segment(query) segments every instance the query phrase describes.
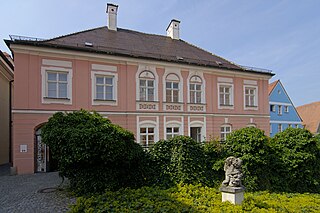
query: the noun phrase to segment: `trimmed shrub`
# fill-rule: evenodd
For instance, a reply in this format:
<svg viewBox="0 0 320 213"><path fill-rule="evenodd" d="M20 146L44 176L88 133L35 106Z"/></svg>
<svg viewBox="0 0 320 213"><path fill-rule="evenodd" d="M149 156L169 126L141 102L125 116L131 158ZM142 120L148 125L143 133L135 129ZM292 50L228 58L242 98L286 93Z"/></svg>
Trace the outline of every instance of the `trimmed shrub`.
<svg viewBox="0 0 320 213"><path fill-rule="evenodd" d="M222 180L224 180L225 176L225 173L223 169L224 167L224 161L227 157L224 149L224 145L217 139L211 139L208 141L204 142L203 147L205 158L206 173L205 174L206 180L205 184L208 186L212 187L216 186L216 187L220 185Z"/></svg>
<svg viewBox="0 0 320 213"><path fill-rule="evenodd" d="M270 162L270 151L269 140L262 130L252 127L245 128L234 131L229 135L227 137L224 147L227 156L233 156L242 158L243 163L242 167L244 176L243 184L249 191L264 190L270 188L270 180L272 175L270 173L271 168L273 168Z"/></svg>
<svg viewBox="0 0 320 213"><path fill-rule="evenodd" d="M150 155L153 160L156 173L155 178L156 176L155 183L158 184L168 186L173 184L184 183L199 183L204 181L205 161L205 157L200 143L198 143L191 138L186 136L177 136L168 140L162 140L156 143L150 150Z"/></svg>
<svg viewBox="0 0 320 213"><path fill-rule="evenodd" d="M245 193L245 198L242 205L234 205L228 202L221 202L221 193L217 189L195 185L178 185L165 190L158 187L145 187L138 189L122 189L116 192L107 192L100 196L88 198L78 198L76 204L71 207L71 212L75 213L78 212L201 212L205 213L210 212L296 212L320 212L320 194L287 194L283 193L279 194L265 192Z"/></svg>
<svg viewBox="0 0 320 213"><path fill-rule="evenodd" d="M284 131L275 135L271 140L273 149L274 149L278 159L280 163L277 169L279 173L279 178L281 178L281 182L276 186L280 187L277 189L282 191L301 192L320 192L320 151L317 142L316 138L306 129L294 128L289 128Z"/></svg>
<svg viewBox="0 0 320 213"><path fill-rule="evenodd" d="M84 110L71 113L56 113L51 117L46 125L42 129L42 136L43 142L49 146L55 158L57 158L60 175L69 179L73 190L79 194L104 192L106 189L111 190L116 190L125 187L137 187L141 186L147 182L146 163L146 157L144 151L138 144L134 142L134 135L130 132L112 123L95 112L91 113Z"/></svg>

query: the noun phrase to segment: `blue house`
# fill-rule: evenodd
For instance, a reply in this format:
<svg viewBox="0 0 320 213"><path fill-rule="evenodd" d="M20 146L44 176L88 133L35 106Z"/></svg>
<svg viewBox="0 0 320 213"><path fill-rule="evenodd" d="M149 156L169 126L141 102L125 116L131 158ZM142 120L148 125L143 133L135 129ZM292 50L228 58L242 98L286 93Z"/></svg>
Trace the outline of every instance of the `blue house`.
<svg viewBox="0 0 320 213"><path fill-rule="evenodd" d="M270 136L273 137L276 133L281 132L287 128L291 127L294 128L303 128L302 120L292 102L281 82L278 80L269 85L269 93L270 115Z"/></svg>

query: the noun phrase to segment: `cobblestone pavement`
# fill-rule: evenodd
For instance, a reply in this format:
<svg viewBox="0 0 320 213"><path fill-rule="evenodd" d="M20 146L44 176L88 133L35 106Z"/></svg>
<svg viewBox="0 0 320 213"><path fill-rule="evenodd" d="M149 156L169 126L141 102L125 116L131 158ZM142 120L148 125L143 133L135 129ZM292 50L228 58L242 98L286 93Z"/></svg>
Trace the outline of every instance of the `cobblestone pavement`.
<svg viewBox="0 0 320 213"><path fill-rule="evenodd" d="M61 190L57 190L56 186L57 187L61 184L62 180L59 176L57 172L53 172L49 173L40 173L28 175L15 175L17 176L1 175L0 178L0 213L37 213L48 212L52 213L61 212L67 212L69 208L67 207L71 204L75 203L75 198L70 197L65 190ZM62 187L64 189L65 189L68 184L66 180Z"/></svg>

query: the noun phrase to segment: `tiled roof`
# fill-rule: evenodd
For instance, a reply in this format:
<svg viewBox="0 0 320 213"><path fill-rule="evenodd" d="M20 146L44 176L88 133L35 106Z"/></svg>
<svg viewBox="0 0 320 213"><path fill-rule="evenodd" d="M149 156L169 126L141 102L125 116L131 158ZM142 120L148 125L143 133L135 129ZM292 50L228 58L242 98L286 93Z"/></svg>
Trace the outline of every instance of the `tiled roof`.
<svg viewBox="0 0 320 213"><path fill-rule="evenodd" d="M9 47L11 43L16 43L28 45L44 46L58 48L94 52L98 53L122 56L127 56L137 58L150 59L201 66L213 67L244 72L257 73L273 76L272 72L265 72L258 70L249 70L242 67L202 49L186 42L182 40L171 39L170 37L166 36L150 34L124 29L118 28L117 31L109 30L106 26L92 29L59 37L52 39L42 41L40 40L22 40L6 41Z"/></svg>
<svg viewBox="0 0 320 213"><path fill-rule="evenodd" d="M316 133L319 127L320 123L320 101L318 102L316 102L300 106L296 108L299 114L302 118L303 119L303 123L307 129L314 133Z"/></svg>
<svg viewBox="0 0 320 213"><path fill-rule="evenodd" d="M12 70L13 72L14 68L13 62L9 54L5 52L2 52L0 49L0 56Z"/></svg>
<svg viewBox="0 0 320 213"><path fill-rule="evenodd" d="M277 81L275 81L269 84L268 89L268 94L270 95L274 88L277 84L279 81L278 79Z"/></svg>

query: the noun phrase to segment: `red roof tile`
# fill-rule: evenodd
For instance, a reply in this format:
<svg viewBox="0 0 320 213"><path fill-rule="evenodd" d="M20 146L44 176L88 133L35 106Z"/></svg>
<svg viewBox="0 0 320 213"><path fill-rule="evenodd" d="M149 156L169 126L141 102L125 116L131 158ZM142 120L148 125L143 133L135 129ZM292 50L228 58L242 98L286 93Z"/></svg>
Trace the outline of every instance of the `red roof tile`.
<svg viewBox="0 0 320 213"><path fill-rule="evenodd" d="M303 121L304 126L305 124L306 129L310 130L312 133L316 133L318 130L320 123L320 100L319 102L315 102L308 104L300 106L296 108L299 114L302 117Z"/></svg>

